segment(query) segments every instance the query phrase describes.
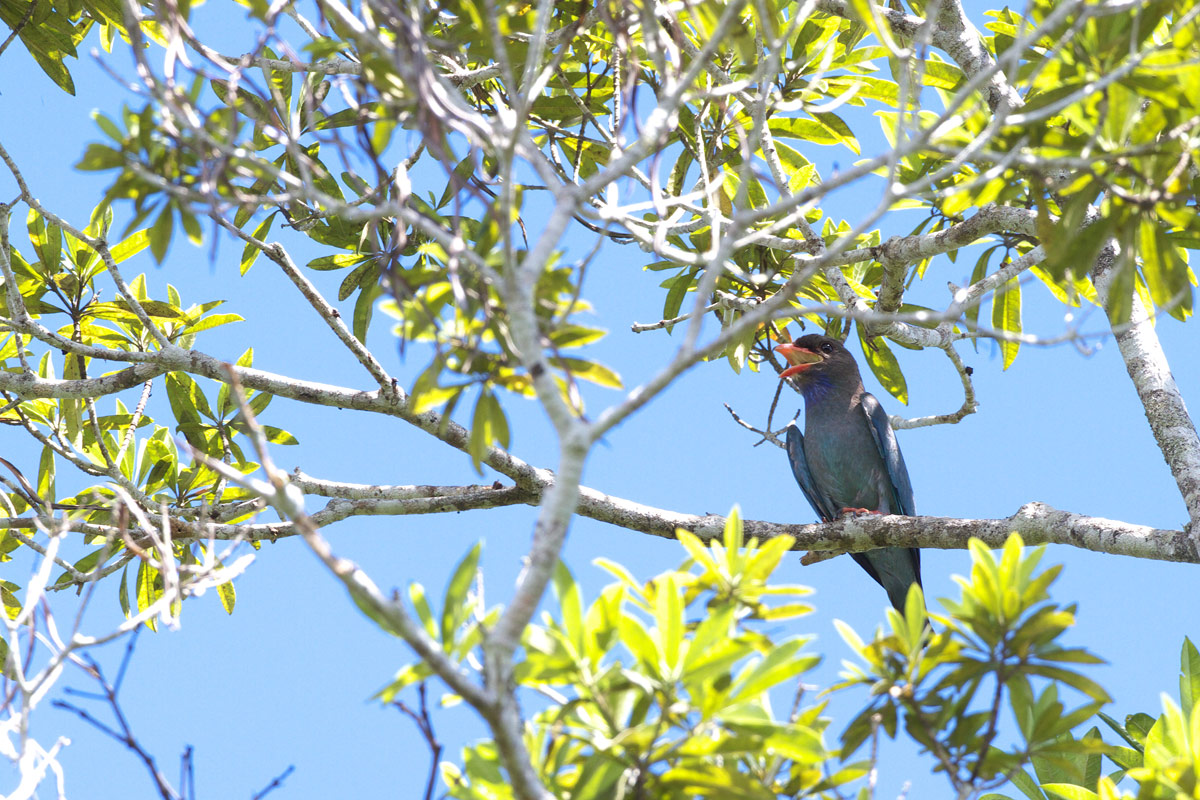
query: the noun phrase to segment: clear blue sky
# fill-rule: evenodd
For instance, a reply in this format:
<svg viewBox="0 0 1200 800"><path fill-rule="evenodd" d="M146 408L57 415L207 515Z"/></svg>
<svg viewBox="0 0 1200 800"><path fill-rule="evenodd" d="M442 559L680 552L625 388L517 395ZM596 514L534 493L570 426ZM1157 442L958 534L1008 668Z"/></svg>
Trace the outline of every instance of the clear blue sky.
<svg viewBox="0 0 1200 800"><path fill-rule="evenodd" d="M237 610L227 617L214 595L187 604L181 630L142 636L122 698L134 729L172 777L185 744L195 746L199 796L250 796L290 764L297 768L274 797L419 796L430 756L407 719L368 700L410 656L403 643L374 629L297 539L264 546L249 573L239 580ZM960 424L899 433L921 514L983 518L1008 516L1026 501L1158 527L1178 527L1187 516L1154 441L1115 347L1108 341L1089 357L1070 347L1026 348L1006 373L990 345L962 352L974 370L981 411ZM584 483L614 495L686 513L724 513L737 502L749 518L802 522L813 520L781 453L732 423L722 403L761 423L775 388L775 377L747 371L738 376L722 360L693 369L653 404L611 434L589 461ZM1111 663L1092 672L1114 695L1110 715L1159 710L1159 691L1176 692L1180 643L1198 633L1194 567L1132 560L1057 547L1045 562L1067 564L1053 594L1060 603L1079 602L1079 625L1067 640L1090 648ZM252 344L260 368L309 379L366 387L366 378L277 270L265 259L239 279L239 246L223 240L216 258L177 239L165 265L156 269L146 253L127 266L126 277L142 269L158 292L170 281L191 301L221 298L247 321L204 335L199 347L231 360ZM108 177L72 171L88 140L100 138L88 116L93 107L113 114L129 97L85 55L96 38L86 41L84 60L71 65L79 96L66 97L14 46L0 60L0 136L44 204L82 226ZM450 568L477 538L483 538L489 604L507 597L529 538L534 510L513 508L442 516L349 520L325 531L339 553L361 562L384 587L419 581L439 595ZM277 463L332 480L403 484L477 482L468 459L399 421L275 400L265 421L290 429L302 444L275 452ZM648 256L637 249L608 246L587 282L600 324L612 332L593 352L634 386L666 358L674 342L662 332L632 335L628 324L657 320L663 303L658 274L640 271ZM815 586L816 615L801 621L795 632L815 631L826 660L810 680L828 686L849 654L830 623L841 618L865 635L882 620L886 597L847 557L804 568L796 555L780 570L779 579ZM37 734L48 740L63 732L74 740L65 753L68 796L100 799L150 795L152 786L132 756L63 712L46 707L37 716ZM592 598L605 578L591 560L606 555L646 578L683 560L676 544L580 518L573 526L565 558ZM962 401L956 377L942 354L896 349L909 382L911 406L905 411L866 375L868 386L890 411L916 416L950 411ZM879 797L893 797L911 780L913 796L941 796L947 784L905 744L884 747ZM556 448L543 415L531 403L509 402L515 454L538 465L553 466ZM1194 331L1168 318L1158 328L1186 398L1200 398L1200 367ZM964 551L924 551L925 587L930 598L957 594L950 576L969 569ZM1050 335L1062 329L1062 310L1039 285L1025 291L1025 329ZM451 759L462 742L482 734L469 710L438 710L434 721ZM973 259L935 260L920 299L944 305L946 281L965 284ZM380 319L369 342L389 368L409 382L421 359L401 360ZM0 427L0 453L35 473L36 455L18 429ZM89 622L100 631L118 617L115 582L101 588ZM832 705L837 733L856 706L849 697ZM0 566L0 576L23 582L27 560ZM59 684L90 689L82 673L70 673ZM18 216L11 232L17 247L29 251ZM15 196L12 178L0 174L0 198ZM111 672L121 653L111 646L100 657ZM330 291L343 276L320 274L313 278ZM592 410L617 395L591 392ZM297 249L299 261L323 254L307 245ZM830 213L855 213L854 196ZM800 405L789 396L786 414Z"/></svg>

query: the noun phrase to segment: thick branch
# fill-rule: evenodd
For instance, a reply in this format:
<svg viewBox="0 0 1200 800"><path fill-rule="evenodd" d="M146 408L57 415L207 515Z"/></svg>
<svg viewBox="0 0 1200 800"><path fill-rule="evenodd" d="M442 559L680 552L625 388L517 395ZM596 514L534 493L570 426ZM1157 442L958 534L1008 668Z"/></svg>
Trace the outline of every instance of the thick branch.
<svg viewBox="0 0 1200 800"><path fill-rule="evenodd" d="M1058 510L1039 502L1030 502L1009 517L1001 519L965 519L940 517L860 516L823 524L790 524L758 520L745 520L745 536L763 539L783 535L796 537L795 550L858 552L884 546L907 546L941 549L965 549L970 538L979 538L992 547L1001 547L1011 531L1019 532L1029 544L1062 544L1096 552L1165 561L1200 563L1200 549L1187 533ZM522 504L539 505L543 490L508 487L409 499L368 499L370 486L325 484L326 491L335 495L338 485L357 499L333 499L326 508L306 518L317 528L354 516L436 513ZM641 504L581 486L576 514L630 530L673 539L677 528L687 529L704 539L720 538L725 524L724 516L688 514ZM291 521L259 524L207 524L190 531L176 529L175 538L273 540L301 533ZM32 521L0 518L0 527L30 527ZM104 533L104 527L70 523L70 529ZM389 489L407 490L419 487L374 487L386 495ZM477 487L445 487L469 490Z"/></svg>
<svg viewBox="0 0 1200 800"><path fill-rule="evenodd" d="M32 373L18 373L0 372L0 391L9 392L24 399L45 398L62 398L83 399L94 398L122 391L139 385L168 371L164 368L150 363L140 363L123 370L98 378L67 380L42 378Z"/></svg>
<svg viewBox="0 0 1200 800"><path fill-rule="evenodd" d="M781 535L796 537L795 550L833 550L856 552L886 546L906 546L941 549L964 549L970 538L979 538L990 547L1001 548L1011 532L1019 532L1028 544L1063 544L1097 552L1157 560L1200 563L1200 550L1185 532L1160 529L1058 510L1037 501L1022 506L1014 515L1003 519L971 519L864 515L823 524L787 524L750 520L744 521L745 536L763 539ZM684 528L707 540L721 537L725 519L717 515L698 516L672 513L624 502L619 507L581 506L578 513L662 537L673 537L675 528Z"/></svg>
<svg viewBox="0 0 1200 800"><path fill-rule="evenodd" d="M933 29L928 36L931 43L951 56L968 77L993 69L994 65L976 30L966 17L961 5L953 0L941 0ZM887 21L893 34L910 43L917 40L927 22L921 18L878 5L873 11ZM1010 109L1022 105L1020 98L1008 82L1007 77L1003 72L993 71L987 78L985 93L989 107L995 110L1003 99ZM857 18L847 0L819 0L817 7L824 12L849 19Z"/></svg>
<svg viewBox="0 0 1200 800"><path fill-rule="evenodd" d="M1193 547L1200 541L1200 528L1194 525L1200 518L1200 440L1181 393L1176 383L1147 309L1136 292L1132 293L1131 307L1127 321L1113 317L1109 296L1117 271L1134 268L1132 262L1121 264L1121 252L1114 241L1100 251L1091 275L1102 304L1109 309L1114 335L1129 375L1135 387L1156 441L1178 485L1192 523Z"/></svg>
<svg viewBox="0 0 1200 800"><path fill-rule="evenodd" d="M1030 209L990 205L981 208L970 218L933 233L894 237L874 248L864 248L889 271L889 267L905 267L919 261L970 245L993 233L1012 232L1034 235L1036 231L1036 212ZM885 280L879 292L878 310L893 313L900 309L903 279L907 274L907 269L899 269L897 279L891 281Z"/></svg>

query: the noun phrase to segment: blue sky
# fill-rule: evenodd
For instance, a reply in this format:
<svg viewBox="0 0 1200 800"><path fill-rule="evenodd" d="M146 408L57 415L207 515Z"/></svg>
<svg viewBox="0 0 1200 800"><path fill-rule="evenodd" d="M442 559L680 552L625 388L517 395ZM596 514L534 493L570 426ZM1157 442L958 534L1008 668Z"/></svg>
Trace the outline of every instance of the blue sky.
<svg viewBox="0 0 1200 800"><path fill-rule="evenodd" d="M297 538L263 546L252 569L238 581L238 609L228 617L214 595L187 604L180 631L142 635L121 700L135 730L172 778L184 745L194 745L199 796L250 796L291 764L297 768L274 797L309 798L387 793L403 798L419 797L430 756L407 719L368 700L410 656L403 643L376 630L353 606ZM1069 347L1025 348L1007 373L990 344L960 350L974 370L980 411L960 424L899 432L921 514L1002 518L1033 499L1076 512L1167 528L1181 526L1187 515L1113 343L1102 341L1091 356ZM739 502L746 517L787 522L813 521L782 454L731 422L723 402L753 422L764 420L777 379L748 371L735 376L723 360L695 367L646 409L609 434L587 464L585 484L614 495L679 512L723 513ZM1113 694L1112 716L1159 709L1159 691L1176 692L1181 638L1198 634L1193 568L1054 547L1045 561L1067 565L1053 592L1057 602L1079 604L1078 626L1067 638L1109 660L1091 672ZM228 299L226 309L247 318L200 338L199 347L229 360L254 345L256 367L299 377L366 388L367 379L274 266L262 259L246 277L238 277L239 246L223 240L215 257L178 240L162 268L144 254L126 267L126 277L144 269L153 288L175 283L189 300ZM94 107L112 113L131 99L87 57L71 66L78 97L63 95L16 46L0 58L0 138L45 206L83 226L108 177L72 171L87 142L100 137L88 115ZM481 537L489 604L505 600L530 536L534 509L511 508L443 516L348 520L325 531L339 554L357 560L385 587L421 581L439 596L450 567ZM480 482L468 460L401 422L275 400L265 420L293 431L302 444L274 452L277 464L333 480L399 484ZM612 332L592 352L633 386L653 373L674 345L664 332L632 334L628 324L657 320L662 308L661 274L641 270L649 257L637 248L607 246L591 271L588 286L598 323ZM848 557L802 568L797 553L777 573L781 580L814 586L817 614L798 623L794 632L816 632L825 663L808 679L823 686L832 683L848 651L832 628L835 617L866 634L882 620L887 598ZM134 757L62 711L45 707L36 719L40 737L71 736L63 758L70 797L127 798L152 789ZM590 562L601 555L621 562L643 578L680 563L684 551L673 543L578 518L564 556L591 598L606 579ZM895 349L908 379L911 405L905 410L865 373L866 383L890 412L914 416L946 412L961 402L957 378L942 354ZM939 795L947 784L900 742L883 748L879 797L893 797L911 780L912 796ZM515 454L537 465L553 467L557 448L543 414L530 402L508 401ZM1165 318L1157 327L1185 398L1200 398L1200 372L1194 330ZM965 551L926 551L923 560L926 594L932 598L957 595L950 576L970 568ZM946 281L964 285L974 258L936 259L915 299L944 305ZM1041 286L1029 285L1025 293L1026 330L1052 335L1062 329L1062 309ZM437 711L434 722L451 759L460 744L483 731L462 707ZM402 361L380 314L368 340L388 368L410 383L421 359ZM18 430L0 427L0 453L33 473L37 457ZM119 617L114 583L102 587L88 620L101 631ZM858 706L850 696L833 703L836 734ZM0 566L0 576L23 582L27 560ZM857 197L850 194L828 209L834 214L855 214ZM593 411L618 395L593 390L588 397ZM19 215L13 222L12 241L28 253ZM120 657L119 646L99 654L111 673ZM72 673L59 685L90 689L82 673ZM316 274L313 279L330 291L342 275ZM16 194L10 176L1 175L0 198ZM305 243L297 261L324 254ZM789 416L801 403L791 395L781 404ZM565 244L584 251L591 242L580 237ZM903 219L887 232L906 232L912 225ZM883 145L866 139L865 155Z"/></svg>

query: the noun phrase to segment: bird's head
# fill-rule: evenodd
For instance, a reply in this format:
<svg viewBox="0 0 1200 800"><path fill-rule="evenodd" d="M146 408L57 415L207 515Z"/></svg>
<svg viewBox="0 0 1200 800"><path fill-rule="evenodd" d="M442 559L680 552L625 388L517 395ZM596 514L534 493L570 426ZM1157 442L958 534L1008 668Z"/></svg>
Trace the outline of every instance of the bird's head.
<svg viewBox="0 0 1200 800"><path fill-rule="evenodd" d="M852 377L858 380L858 368L852 356L839 340L822 335L810 334L789 343L782 344L776 347L775 351L785 358L790 366L781 373L781 379L796 377L802 384L809 381L821 379L831 382L841 376Z"/></svg>

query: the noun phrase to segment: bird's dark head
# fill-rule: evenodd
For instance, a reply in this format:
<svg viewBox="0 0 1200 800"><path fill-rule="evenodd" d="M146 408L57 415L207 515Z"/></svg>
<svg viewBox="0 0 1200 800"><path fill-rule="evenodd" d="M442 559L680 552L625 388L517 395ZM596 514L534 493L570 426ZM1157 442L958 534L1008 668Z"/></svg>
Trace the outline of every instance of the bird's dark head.
<svg viewBox="0 0 1200 800"><path fill-rule="evenodd" d="M859 381L858 369L852 355L838 339L815 334L809 334L794 341L776 346L775 351L785 358L790 366L781 373L781 378L796 378L802 386L811 382L835 383L842 379Z"/></svg>

